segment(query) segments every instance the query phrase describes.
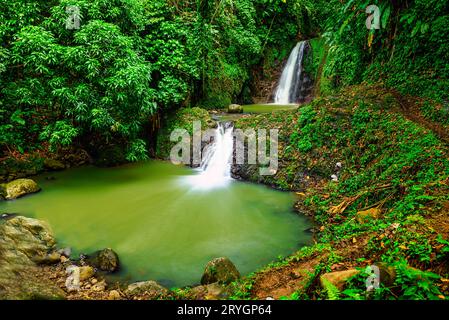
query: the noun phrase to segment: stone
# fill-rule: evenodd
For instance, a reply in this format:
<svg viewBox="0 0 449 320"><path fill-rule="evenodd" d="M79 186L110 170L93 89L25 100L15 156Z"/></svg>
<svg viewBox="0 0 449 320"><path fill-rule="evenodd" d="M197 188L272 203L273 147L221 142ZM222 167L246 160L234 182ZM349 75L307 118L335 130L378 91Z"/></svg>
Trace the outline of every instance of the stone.
<svg viewBox="0 0 449 320"><path fill-rule="evenodd" d="M224 257L220 257L212 260L206 265L203 275L201 279L201 284L205 285L206 284L211 284L216 282L228 284L240 278L240 274L235 266L228 258Z"/></svg>
<svg viewBox="0 0 449 320"><path fill-rule="evenodd" d="M38 276L36 262L46 258L49 252L53 252L55 242L51 231L48 225L44 222L38 220L17 216L13 216L0 220L0 300L45 299L64 299L65 293L58 285L55 281L48 278Z"/></svg>
<svg viewBox="0 0 449 320"><path fill-rule="evenodd" d="M16 199L25 195L38 192L42 189L38 186L36 182L30 179L18 179L5 184L4 183L3 189L4 199L9 200Z"/></svg>
<svg viewBox="0 0 449 320"><path fill-rule="evenodd" d="M55 159L50 159L48 158L44 160L44 167L49 170L56 171L64 170L65 169L65 165L60 161Z"/></svg>
<svg viewBox="0 0 449 320"><path fill-rule="evenodd" d="M236 104L232 104L228 106L228 113L243 113L243 107L240 105Z"/></svg>
<svg viewBox="0 0 449 320"><path fill-rule="evenodd" d="M43 264L55 264L61 261L61 255L57 252L52 252L41 258L36 258L34 259L36 263Z"/></svg>
<svg viewBox="0 0 449 320"><path fill-rule="evenodd" d="M107 285L105 281L103 280L99 282L92 286L92 290L94 291L101 292L99 291L104 291L106 289Z"/></svg>
<svg viewBox="0 0 449 320"><path fill-rule="evenodd" d="M17 216L8 220L2 225L2 239L11 246L11 249L26 256L26 257L34 262L39 262L45 260L48 255L53 249L55 244L55 240L52 231L47 223L38 220L19 216Z"/></svg>
<svg viewBox="0 0 449 320"><path fill-rule="evenodd" d="M112 290L109 292L108 299L109 300L117 300L121 299L121 297L120 293L116 290Z"/></svg>
<svg viewBox="0 0 449 320"><path fill-rule="evenodd" d="M343 290L345 284L348 279L358 274L360 271L356 269L350 269L342 271L337 271L324 274L320 277L320 282L322 287L325 288L325 284L326 280L336 287L340 290Z"/></svg>
<svg viewBox="0 0 449 320"><path fill-rule="evenodd" d="M191 299L198 300L223 300L229 298L230 294L226 289L226 288L218 283L212 283L212 284L200 286L195 287L191 289L189 295Z"/></svg>
<svg viewBox="0 0 449 320"><path fill-rule="evenodd" d="M168 293L168 289L167 289L156 282L154 281L141 281L143 282L139 282L131 284L127 287L126 291L125 291L127 295L134 295L147 294L153 297L156 297L161 296Z"/></svg>
<svg viewBox="0 0 449 320"><path fill-rule="evenodd" d="M79 267L80 275L80 281L84 281L94 276L95 272L94 268L90 266L81 266L83 267Z"/></svg>
<svg viewBox="0 0 449 320"><path fill-rule="evenodd" d="M119 260L118 256L112 249L108 248L98 251L88 258L89 263L94 266L100 270L109 272L113 272L118 270L119 266Z"/></svg>
<svg viewBox="0 0 449 320"><path fill-rule="evenodd" d="M369 220L378 219L381 217L381 210L377 208L373 208L366 210L357 212L356 214L356 218L359 223L365 223L371 221Z"/></svg>
<svg viewBox="0 0 449 320"><path fill-rule="evenodd" d="M58 250L58 254L59 253L63 256L64 256L68 258L70 257L72 251L70 247L66 247L68 248L63 248Z"/></svg>

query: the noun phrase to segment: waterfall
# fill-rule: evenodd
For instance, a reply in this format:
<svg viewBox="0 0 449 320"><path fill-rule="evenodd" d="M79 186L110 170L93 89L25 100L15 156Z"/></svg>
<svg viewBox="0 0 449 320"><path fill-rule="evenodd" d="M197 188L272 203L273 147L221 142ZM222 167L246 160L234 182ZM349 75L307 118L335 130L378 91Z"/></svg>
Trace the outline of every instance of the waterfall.
<svg viewBox="0 0 449 320"><path fill-rule="evenodd" d="M233 158L234 142L233 135L234 129L232 123L228 122L219 122L218 126L215 130L213 138L213 142L206 146L202 153L202 160L200 168L199 167L200 174L192 177L191 182L194 187L202 188L206 189L218 187L226 185L231 179L231 167Z"/></svg>
<svg viewBox="0 0 449 320"><path fill-rule="evenodd" d="M294 48L289 57L286 65L283 71L279 84L275 93L275 100L274 98L276 104L286 104L295 103L299 100L303 98L301 94L303 78L303 60L307 46L307 41L300 41Z"/></svg>

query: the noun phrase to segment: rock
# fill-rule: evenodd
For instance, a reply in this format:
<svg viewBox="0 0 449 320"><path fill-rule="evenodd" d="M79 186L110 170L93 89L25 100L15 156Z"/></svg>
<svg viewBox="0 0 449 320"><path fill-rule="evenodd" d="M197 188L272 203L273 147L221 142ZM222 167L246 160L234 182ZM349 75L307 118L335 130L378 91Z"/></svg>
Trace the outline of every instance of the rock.
<svg viewBox="0 0 449 320"><path fill-rule="evenodd" d="M80 281L84 281L90 278L95 274L95 270L90 266L81 266L83 267L79 267L80 271Z"/></svg>
<svg viewBox="0 0 449 320"><path fill-rule="evenodd" d="M217 283L202 286L198 286L191 289L189 295L191 299L198 300L222 300L227 299L230 295L230 294L226 289L226 288L221 285Z"/></svg>
<svg viewBox="0 0 449 320"><path fill-rule="evenodd" d="M355 269L348 269L348 270L332 272L324 274L320 277L320 282L322 287L325 288L325 284L326 280L336 287L340 290L342 290L347 280L353 276L354 276L360 272L359 270Z"/></svg>
<svg viewBox="0 0 449 320"><path fill-rule="evenodd" d="M17 216L0 219L0 300L7 299L19 300L26 299L61 299L65 297L64 291L52 280L38 275L38 270L36 266L36 261L41 261L47 257L49 252L53 252L55 242L51 230L47 224L38 220Z"/></svg>
<svg viewBox="0 0 449 320"><path fill-rule="evenodd" d="M54 249L55 242L52 231L47 223L38 220L19 216L13 218L8 220L2 225L2 237L6 243L10 245L11 249L16 251L17 254L22 254L34 262L39 262L45 260L50 252Z"/></svg>
<svg viewBox="0 0 449 320"><path fill-rule="evenodd" d="M236 104L232 104L228 106L228 113L243 113L243 107L240 105Z"/></svg>
<svg viewBox="0 0 449 320"><path fill-rule="evenodd" d="M55 264L61 261L61 255L57 252L52 252L41 258L35 258L34 261L39 264Z"/></svg>
<svg viewBox="0 0 449 320"><path fill-rule="evenodd" d="M227 258L222 257L220 258L216 258L211 261L206 265L205 270L201 279L201 284L211 284L217 282L226 284L234 281L240 278L239 272L233 263Z"/></svg>
<svg viewBox="0 0 449 320"><path fill-rule="evenodd" d="M106 248L95 253L90 257L88 258L88 262L100 270L109 272L113 272L119 269L119 260L118 256L112 249L108 248Z"/></svg>
<svg viewBox="0 0 449 320"><path fill-rule="evenodd" d="M334 182L338 182L338 176L334 174L331 176L331 180Z"/></svg>
<svg viewBox="0 0 449 320"><path fill-rule="evenodd" d="M64 264L65 263L71 260L63 255L61 255L60 260L60 262Z"/></svg>
<svg viewBox="0 0 449 320"><path fill-rule="evenodd" d="M167 289L156 282L154 281L142 281L144 282L139 282L131 284L128 286L125 293L128 295L134 295L147 294L151 296L152 297L158 297L168 293L168 289Z"/></svg>
<svg viewBox="0 0 449 320"><path fill-rule="evenodd" d="M103 281L105 280L101 281L92 286L92 290L94 291L101 292L99 291L104 291L106 289L107 285L105 281Z"/></svg>
<svg viewBox="0 0 449 320"><path fill-rule="evenodd" d="M60 161L55 159L45 159L44 162L44 167L49 170L56 171L64 170L65 169L65 165Z"/></svg>
<svg viewBox="0 0 449 320"><path fill-rule="evenodd" d="M116 290L112 290L109 292L108 299L109 300L117 300L121 299L121 297L120 293Z"/></svg>
<svg viewBox="0 0 449 320"><path fill-rule="evenodd" d="M59 249L58 252L59 253L63 256L67 257L68 259L70 256L72 251L71 248L67 247L68 248Z"/></svg>
<svg viewBox="0 0 449 320"><path fill-rule="evenodd" d="M91 279L91 284L94 285L99 282L98 281L96 278L92 278L94 279Z"/></svg>
<svg viewBox="0 0 449 320"><path fill-rule="evenodd" d="M396 277L396 271L395 267L389 265L381 262L381 263L376 264L379 268L379 274L380 272L379 281L386 287L391 287L394 285Z"/></svg>
<svg viewBox="0 0 449 320"><path fill-rule="evenodd" d="M373 219L377 219L381 217L381 210L377 208L372 208L364 211L360 211L356 213L356 218L359 223L364 223L368 222Z"/></svg>
<svg viewBox="0 0 449 320"><path fill-rule="evenodd" d="M5 199L9 200L18 198L25 195L33 193L35 193L41 190L39 186L38 186L36 182L30 179L18 179L5 184L4 183L3 191Z"/></svg>

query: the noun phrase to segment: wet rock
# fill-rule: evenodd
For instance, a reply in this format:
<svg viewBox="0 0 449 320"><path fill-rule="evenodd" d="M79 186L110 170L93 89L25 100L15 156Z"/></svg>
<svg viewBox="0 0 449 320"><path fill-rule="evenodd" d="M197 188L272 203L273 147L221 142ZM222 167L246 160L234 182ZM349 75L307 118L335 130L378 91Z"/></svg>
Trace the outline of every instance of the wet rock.
<svg viewBox="0 0 449 320"><path fill-rule="evenodd" d="M65 165L60 161L55 159L45 159L44 162L44 166L47 170L58 171L63 170L65 169Z"/></svg>
<svg viewBox="0 0 449 320"><path fill-rule="evenodd" d="M322 287L325 288L325 286L326 280L336 287L340 290L342 290L347 280L352 277L359 273L360 271L356 269L348 269L348 270L332 272L324 274L320 277L320 282Z"/></svg>
<svg viewBox="0 0 449 320"><path fill-rule="evenodd" d="M364 211L360 211L356 213L356 218L359 223L365 223L371 221L369 220L378 219L381 217L381 210L377 208L372 208Z"/></svg>
<svg viewBox="0 0 449 320"><path fill-rule="evenodd" d="M90 278L95 275L95 270L90 266L81 266L83 267L79 267L80 281L84 281Z"/></svg>
<svg viewBox="0 0 449 320"><path fill-rule="evenodd" d="M152 297L156 297L161 296L168 293L168 289L167 289L156 282L154 281L142 281L144 282L139 282L131 284L128 286L125 293L132 296L137 295L146 294Z"/></svg>
<svg viewBox="0 0 449 320"><path fill-rule="evenodd" d="M240 105L236 104L232 104L228 106L228 113L234 113L232 114L239 113L243 113L243 107Z"/></svg>
<svg viewBox="0 0 449 320"><path fill-rule="evenodd" d="M109 272L113 272L119 269L119 260L118 256L112 249L108 248L105 249L96 252L88 258L88 262L100 270Z"/></svg>
<svg viewBox="0 0 449 320"><path fill-rule="evenodd" d="M19 179L12 181L3 185L3 194L5 199L10 200L18 198L28 194L35 193L41 190L39 186L38 186L36 182L30 179Z"/></svg>
<svg viewBox="0 0 449 320"><path fill-rule="evenodd" d="M225 257L220 257L222 258L217 258L212 260L206 265L205 270L201 279L201 284L211 284L216 282L223 283L229 283L234 281L240 278L240 274L235 266L229 259Z"/></svg>

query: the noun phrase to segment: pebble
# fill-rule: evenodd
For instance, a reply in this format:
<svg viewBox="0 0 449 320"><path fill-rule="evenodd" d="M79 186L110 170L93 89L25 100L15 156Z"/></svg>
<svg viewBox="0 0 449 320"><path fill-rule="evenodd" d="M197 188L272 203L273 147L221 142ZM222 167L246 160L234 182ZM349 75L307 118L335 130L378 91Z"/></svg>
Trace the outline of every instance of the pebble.
<svg viewBox="0 0 449 320"><path fill-rule="evenodd" d="M94 277L91 281L91 284L96 285L94 284L98 283L98 280L95 278Z"/></svg>

